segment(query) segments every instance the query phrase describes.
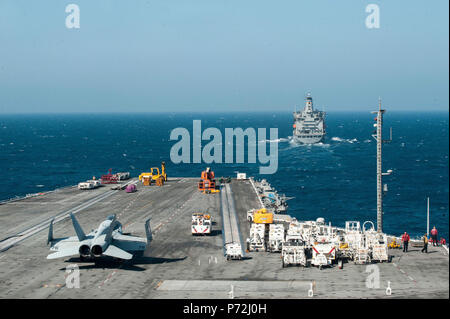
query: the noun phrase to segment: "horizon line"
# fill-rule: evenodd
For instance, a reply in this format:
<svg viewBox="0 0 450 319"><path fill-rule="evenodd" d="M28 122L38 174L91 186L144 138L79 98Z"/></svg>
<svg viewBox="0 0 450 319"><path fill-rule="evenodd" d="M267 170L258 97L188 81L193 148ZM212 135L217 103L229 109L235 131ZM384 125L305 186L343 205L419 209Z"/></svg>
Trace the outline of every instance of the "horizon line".
<svg viewBox="0 0 450 319"><path fill-rule="evenodd" d="M86 111L75 112L77 111L57 112L53 111L35 112L0 112L0 116L3 115L97 115L118 114L116 115L133 114L221 114L244 113L251 114L249 113L268 114L266 113L275 114L280 114L293 113L293 111L279 111L260 110L256 111L244 110L222 111L202 111L197 111L98 111L92 112ZM439 109L423 110L392 110L386 109L387 112L392 113L449 113L450 109L443 110ZM325 111L327 114L338 113L366 113L370 114L373 110L349 110Z"/></svg>

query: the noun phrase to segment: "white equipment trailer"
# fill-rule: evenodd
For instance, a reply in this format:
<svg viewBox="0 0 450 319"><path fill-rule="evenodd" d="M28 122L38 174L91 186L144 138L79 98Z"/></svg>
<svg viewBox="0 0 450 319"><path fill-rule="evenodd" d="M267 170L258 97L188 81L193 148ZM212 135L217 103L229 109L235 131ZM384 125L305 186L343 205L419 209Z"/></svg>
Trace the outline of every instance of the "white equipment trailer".
<svg viewBox="0 0 450 319"><path fill-rule="evenodd" d="M292 221L289 225L286 235L286 241L299 241L303 240L301 224L296 221Z"/></svg>
<svg viewBox="0 0 450 319"><path fill-rule="evenodd" d="M240 244L232 242L233 243L227 243L225 246L225 251L226 259L229 260L241 260L243 256L242 253L242 249Z"/></svg>
<svg viewBox="0 0 450 319"><path fill-rule="evenodd" d="M120 181L129 179L130 177L130 172L119 172L114 175L116 175L118 180Z"/></svg>
<svg viewBox="0 0 450 319"><path fill-rule="evenodd" d="M78 189L83 190L94 189L95 187L93 183L87 182L80 182L78 185Z"/></svg>
<svg viewBox="0 0 450 319"><path fill-rule="evenodd" d="M363 231L366 238L367 244L369 248L372 261L376 261L380 262L391 261L388 253L388 244L387 235L383 233L376 232L374 224L370 221L366 221L363 225ZM368 230L365 229L365 226L368 222L373 226Z"/></svg>
<svg viewBox="0 0 450 319"><path fill-rule="evenodd" d="M281 224L270 224L269 230L269 234L268 249L271 252L281 252L283 243L285 239L285 235L284 226Z"/></svg>
<svg viewBox="0 0 450 319"><path fill-rule="evenodd" d="M340 245L340 251L342 254L342 258L346 257L348 259L352 260L356 264L364 264L370 262L369 250L366 244L365 236L361 230L360 223L359 221L346 221L345 228L344 243L342 243L342 250Z"/></svg>
<svg viewBox="0 0 450 319"><path fill-rule="evenodd" d="M323 266L329 266L333 263L336 258L336 247L334 244L330 243L318 243L312 246L312 257L311 264L315 266L318 266L320 270Z"/></svg>
<svg viewBox="0 0 450 319"><path fill-rule="evenodd" d="M291 265L302 266L307 267L307 260L304 243L295 241L287 241L282 244L282 267L284 268Z"/></svg>
<svg viewBox="0 0 450 319"><path fill-rule="evenodd" d="M356 249L354 257L354 263L357 264L366 264L371 262L370 251L368 247L363 243L365 242L361 242L358 248Z"/></svg>
<svg viewBox="0 0 450 319"><path fill-rule="evenodd" d="M101 186L101 181L99 180L92 179L84 182L80 182L78 185L78 189L82 190L93 189L97 188Z"/></svg>
<svg viewBox="0 0 450 319"><path fill-rule="evenodd" d="M265 237L265 232L266 224L260 224L252 223L250 230L250 238L247 239L247 247L248 251L252 252L253 251L264 251L266 250Z"/></svg>
<svg viewBox="0 0 450 319"><path fill-rule="evenodd" d="M91 183L92 183L95 189L96 188L97 188L101 186L101 181L99 180L89 180L86 182Z"/></svg>

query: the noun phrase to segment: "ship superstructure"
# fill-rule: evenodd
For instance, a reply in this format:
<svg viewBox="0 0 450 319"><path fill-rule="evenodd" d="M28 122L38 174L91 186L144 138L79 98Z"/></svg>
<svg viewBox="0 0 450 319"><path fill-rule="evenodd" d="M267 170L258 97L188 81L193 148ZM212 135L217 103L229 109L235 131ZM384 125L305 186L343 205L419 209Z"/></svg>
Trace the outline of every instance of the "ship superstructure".
<svg viewBox="0 0 450 319"><path fill-rule="evenodd" d="M309 92L306 97L306 101L304 109L301 111L296 111L293 113L294 117L293 132L293 138L295 142L306 144L312 144L317 143L322 141L326 133L324 120L325 118L325 112L321 111L315 110L313 106L313 100Z"/></svg>

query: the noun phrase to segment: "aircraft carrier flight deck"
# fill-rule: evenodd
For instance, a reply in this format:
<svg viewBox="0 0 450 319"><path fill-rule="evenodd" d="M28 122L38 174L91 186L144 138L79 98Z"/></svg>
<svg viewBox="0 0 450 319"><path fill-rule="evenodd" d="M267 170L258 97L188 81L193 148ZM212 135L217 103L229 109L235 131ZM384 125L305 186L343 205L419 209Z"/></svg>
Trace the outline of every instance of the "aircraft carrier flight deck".
<svg viewBox="0 0 450 319"><path fill-rule="evenodd" d="M376 263L380 271L380 287L368 289L366 283L368 274L366 265L347 264L341 269L334 267L319 269L315 267L281 267L280 253L258 252L244 252L243 260L227 260L224 256L224 242L223 211L235 211L239 236L243 249L250 230L246 215L248 210L261 207L258 197L250 181L233 179L228 184L235 208L221 206L230 202L220 200L225 190L215 194L204 194L197 190L198 178L169 178L162 187L154 186L145 187L138 183L136 192L128 193L123 190L114 190L108 185L96 189L83 191L74 186L59 189L36 196L7 202L0 205L0 298L229 298L231 290L234 298L309 298L308 291L313 287L314 298L449 298L449 254L441 247L429 247L429 254L422 254L419 248L411 247L409 252L405 254L399 249L389 249L392 261L388 263ZM46 244L50 220L54 218L53 232L56 237L75 236L69 213L73 213L86 232L97 227L108 215L115 214L123 226L123 232L135 236L145 237L144 223L149 217L153 239L142 256L126 261L105 260L100 262L82 261L77 257L48 260L49 248ZM208 213L213 220L211 236L191 236L191 215L196 212ZM66 286L66 266L77 264L80 272L80 288L70 288ZM385 294L388 281L392 290L392 295Z"/></svg>

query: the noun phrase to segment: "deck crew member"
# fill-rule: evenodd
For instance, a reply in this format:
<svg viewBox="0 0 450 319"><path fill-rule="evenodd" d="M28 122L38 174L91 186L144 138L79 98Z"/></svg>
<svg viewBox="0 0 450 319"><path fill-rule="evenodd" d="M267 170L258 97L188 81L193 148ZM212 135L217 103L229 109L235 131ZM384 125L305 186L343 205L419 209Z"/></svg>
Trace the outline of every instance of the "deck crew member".
<svg viewBox="0 0 450 319"><path fill-rule="evenodd" d="M403 252L407 252L408 250L408 245L410 238L410 237L407 233L406 231L402 236L402 239L401 237L403 244Z"/></svg>
<svg viewBox="0 0 450 319"><path fill-rule="evenodd" d="M434 226L430 233L431 233L433 244L433 246L437 246L438 243L437 238L438 233L436 227Z"/></svg>
<svg viewBox="0 0 450 319"><path fill-rule="evenodd" d="M423 243L424 245L422 250L420 251L423 252L427 253L428 239L427 235L426 233L423 237Z"/></svg>

